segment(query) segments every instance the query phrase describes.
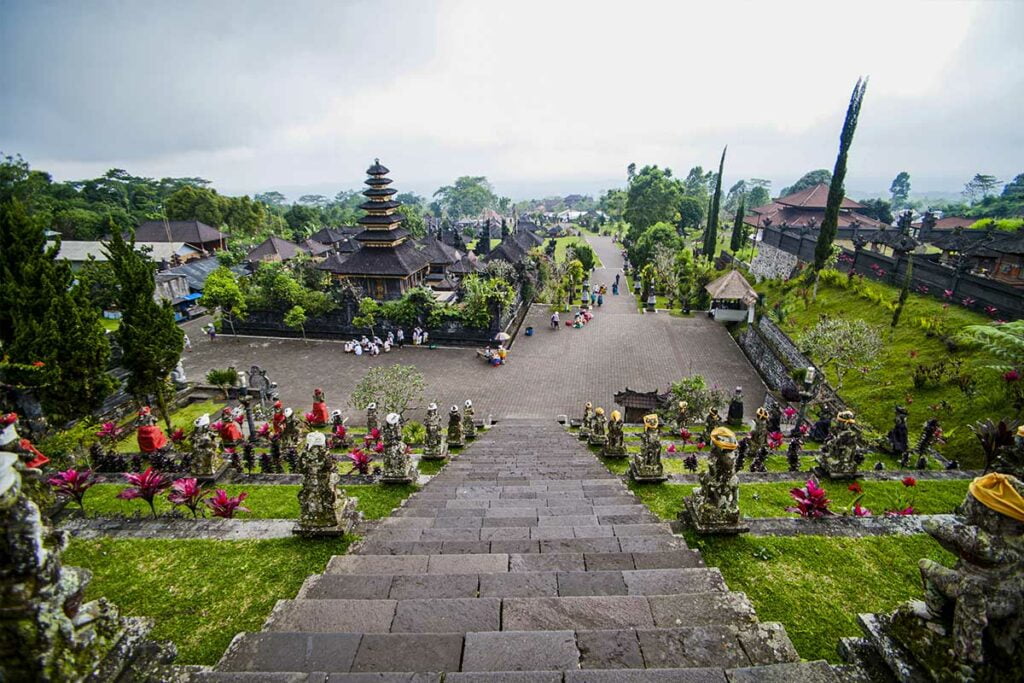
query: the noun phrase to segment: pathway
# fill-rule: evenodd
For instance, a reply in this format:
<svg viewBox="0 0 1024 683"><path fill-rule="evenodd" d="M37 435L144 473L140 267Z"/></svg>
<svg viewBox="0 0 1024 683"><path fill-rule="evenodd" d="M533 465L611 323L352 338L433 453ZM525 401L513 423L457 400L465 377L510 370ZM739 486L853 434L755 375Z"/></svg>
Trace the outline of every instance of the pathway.
<svg viewBox="0 0 1024 683"><path fill-rule="evenodd" d="M188 378L200 381L210 368L262 366L278 384L282 402L300 412L310 409L314 387L325 388L329 407L347 409L347 400L357 382L370 367L414 363L427 380L424 396L445 407L472 398L480 417L548 419L557 414L577 415L588 400L612 410L614 394L628 387L637 391L661 390L686 375L698 373L729 392L737 385L744 386L748 418L763 401L765 390L761 380L724 327L700 315L689 318L637 313L631 294L609 295L591 323L579 330L564 327L552 332L546 305L533 305L525 323L536 329L534 336L518 335L507 365L494 369L476 358L473 349L429 349L409 347L373 358L344 354L339 343L245 337L236 340L224 335L211 344L198 328L206 319L186 324L194 350L183 355ZM617 246L607 237L588 237L606 267L596 270L592 282L611 285L623 262ZM419 420L424 405L410 413Z"/></svg>
<svg viewBox="0 0 1024 683"><path fill-rule="evenodd" d="M706 568L700 556L661 523L569 433L553 422L504 421L482 436L392 516L373 529L353 554L332 558L323 574L308 577L295 600L280 600L260 632L238 634L213 672L198 674L194 680L216 682L381 681L538 682L838 680L825 662L801 663L784 630L777 624L760 623L745 595L728 591L718 570Z"/></svg>

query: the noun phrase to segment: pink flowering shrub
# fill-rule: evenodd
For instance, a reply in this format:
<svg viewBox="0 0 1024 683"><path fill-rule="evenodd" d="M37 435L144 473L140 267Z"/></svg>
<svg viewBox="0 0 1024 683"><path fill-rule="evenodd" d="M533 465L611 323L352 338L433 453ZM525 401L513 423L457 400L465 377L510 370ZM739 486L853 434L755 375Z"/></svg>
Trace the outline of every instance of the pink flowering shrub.
<svg viewBox="0 0 1024 683"><path fill-rule="evenodd" d="M118 493L117 498L126 500L141 499L148 503L155 519L156 515L154 498L162 491L171 486L170 479L149 467L142 473L124 473L125 480L132 485Z"/></svg>
<svg viewBox="0 0 1024 683"><path fill-rule="evenodd" d="M246 492L242 492L237 496L233 497L229 497L224 489L217 489L212 497L205 500L205 504L210 508L211 512L214 516L228 519L233 518L236 512L250 512L250 510L240 504L249 496Z"/></svg>
<svg viewBox="0 0 1024 683"><path fill-rule="evenodd" d="M84 496L88 489L97 483L93 470L87 469L79 471L72 468L56 474L47 480L58 497L74 500L84 512Z"/></svg>
<svg viewBox="0 0 1024 683"><path fill-rule="evenodd" d="M785 511L796 513L805 518L819 518L834 515L829 509L831 500L827 498L826 492L813 478L806 481L805 487L791 489L790 494L797 505L788 507Z"/></svg>

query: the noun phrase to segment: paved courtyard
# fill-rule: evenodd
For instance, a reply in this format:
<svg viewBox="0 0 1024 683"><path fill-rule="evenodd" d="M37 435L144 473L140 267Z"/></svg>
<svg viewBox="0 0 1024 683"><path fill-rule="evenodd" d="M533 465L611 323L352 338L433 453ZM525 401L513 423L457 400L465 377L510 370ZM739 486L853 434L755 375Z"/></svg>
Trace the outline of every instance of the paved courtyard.
<svg viewBox="0 0 1024 683"><path fill-rule="evenodd" d="M479 418L551 418L559 414L577 415L588 400L612 410L614 394L626 387L640 391L663 390L683 376L698 373L723 388L744 387L748 417L762 403L765 389L757 374L724 327L701 315L690 318L638 313L631 293L625 292L617 297L609 295L591 323L579 330L563 327L556 332L549 329L546 306L534 305L524 325L533 325L536 334L530 338L521 333L514 342L507 365L495 368L478 359L471 348L431 349L406 347L374 358L346 354L337 342L221 336L211 344L199 329L206 319L187 324L194 351L185 353L184 364L190 380L200 380L210 368L232 365L240 369L260 364L278 384L282 401L300 412L310 409L314 387L325 389L328 406L348 411L347 400L352 389L369 367L401 363L417 365L426 378L425 404L433 400L443 407L472 398ZM619 249L608 237L588 237L605 267L595 270L592 282L610 286L623 264Z"/></svg>

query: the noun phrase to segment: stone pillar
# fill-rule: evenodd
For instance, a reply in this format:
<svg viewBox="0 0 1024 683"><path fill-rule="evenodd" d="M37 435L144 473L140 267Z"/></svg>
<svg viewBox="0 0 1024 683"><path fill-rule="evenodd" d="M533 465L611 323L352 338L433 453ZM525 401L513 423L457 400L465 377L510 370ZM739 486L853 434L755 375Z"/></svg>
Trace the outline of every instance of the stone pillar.
<svg viewBox="0 0 1024 683"><path fill-rule="evenodd" d="M293 529L294 534L306 537L339 537L351 531L358 519L355 500L340 494L337 487L339 480L336 460L326 447L326 435L320 432L311 432L306 439L306 447L298 460L299 468L303 476L302 487L298 495L300 510L299 521Z"/></svg>
<svg viewBox="0 0 1024 683"><path fill-rule="evenodd" d="M379 422L377 414L377 407L376 403L372 402L367 407L367 433L371 432L375 429L379 429Z"/></svg>
<svg viewBox="0 0 1024 683"><path fill-rule="evenodd" d="M448 455L447 440L441 428L440 419L438 415L438 408L436 403L431 403L427 409L427 415L424 424L426 431L422 460L444 460Z"/></svg>
<svg viewBox="0 0 1024 683"><path fill-rule="evenodd" d="M700 534L723 534L732 535L747 531L748 527L742 524L738 504L738 482L734 452L738 445L735 433L724 427L718 427L712 431L710 444L712 449L709 455L709 470L700 474L700 486L684 500L684 507L679 516L680 520Z"/></svg>
<svg viewBox="0 0 1024 683"><path fill-rule="evenodd" d="M815 471L820 476L838 480L856 479L858 467L863 458L861 452L861 439L853 412L847 410L839 413L836 417L837 427L832 430L828 439L823 445L818 456Z"/></svg>
<svg viewBox="0 0 1024 683"><path fill-rule="evenodd" d="M396 413L389 413L386 418L382 430L382 435L384 450L381 482L389 484L405 484L414 482L419 476L406 445L402 440L401 427L401 417Z"/></svg>
<svg viewBox="0 0 1024 683"><path fill-rule="evenodd" d="M190 439L192 450L192 474L203 483L209 483L217 480L227 466L220 457L214 436L210 430L210 419L208 414L204 414L195 420L193 432Z"/></svg>

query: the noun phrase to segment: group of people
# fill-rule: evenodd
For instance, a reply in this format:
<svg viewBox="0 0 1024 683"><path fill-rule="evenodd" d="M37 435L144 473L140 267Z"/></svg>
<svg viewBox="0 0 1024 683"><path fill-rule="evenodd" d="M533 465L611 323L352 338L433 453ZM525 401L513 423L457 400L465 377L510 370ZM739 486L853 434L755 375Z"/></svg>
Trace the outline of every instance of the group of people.
<svg viewBox="0 0 1024 683"><path fill-rule="evenodd" d="M496 350L489 346L485 348L482 354L484 359L491 365L495 367L505 363L508 355L508 350L500 343Z"/></svg>
<svg viewBox="0 0 1024 683"><path fill-rule="evenodd" d="M365 335L360 339L345 342L343 350L347 353L353 353L358 356L365 354L376 356L382 353L388 353L394 348L403 348L405 344L405 334L403 328L399 328L395 331L389 331L385 339L375 335L371 339ZM412 333L412 344L417 346L428 344L428 332L417 326Z"/></svg>

